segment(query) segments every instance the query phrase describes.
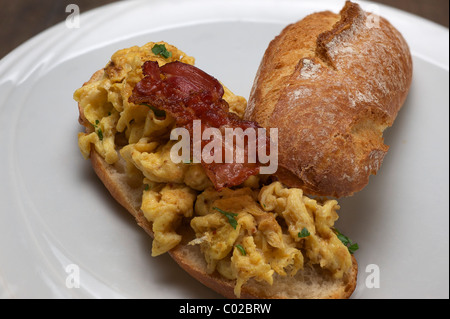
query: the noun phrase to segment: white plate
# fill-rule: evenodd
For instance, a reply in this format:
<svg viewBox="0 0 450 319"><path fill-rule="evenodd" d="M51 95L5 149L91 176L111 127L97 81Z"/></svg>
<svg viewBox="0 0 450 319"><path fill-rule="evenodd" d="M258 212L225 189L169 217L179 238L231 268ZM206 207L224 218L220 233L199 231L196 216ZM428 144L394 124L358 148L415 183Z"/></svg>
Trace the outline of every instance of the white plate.
<svg viewBox="0 0 450 319"><path fill-rule="evenodd" d="M337 12L345 1L219 1L195 0L191 1L123 1L81 14L80 28L70 29L63 23L51 28L22 45L0 61L0 297L33 298L116 298L212 298L219 297L183 272L168 256L150 257L151 243L149 238L109 195L94 174L88 162L83 160L77 147L78 113L72 94L93 72L106 64L112 53L119 49L152 41L164 40L195 56L198 66L218 78L238 94L248 97L257 67L268 43L288 23L294 22L315 11L330 9ZM413 51L415 72L410 95L395 124L386 134L386 141L391 147L380 172L361 193L341 201L341 218L337 226L361 246L356 254L360 268L355 298L448 298L449 290L449 204L449 116L448 29L403 12L386 7L363 3L364 7L371 9L388 18L404 34ZM67 267L73 263L79 267L80 288L68 288L66 280L77 274ZM372 263L379 268L379 288L370 288L372 270Z"/></svg>

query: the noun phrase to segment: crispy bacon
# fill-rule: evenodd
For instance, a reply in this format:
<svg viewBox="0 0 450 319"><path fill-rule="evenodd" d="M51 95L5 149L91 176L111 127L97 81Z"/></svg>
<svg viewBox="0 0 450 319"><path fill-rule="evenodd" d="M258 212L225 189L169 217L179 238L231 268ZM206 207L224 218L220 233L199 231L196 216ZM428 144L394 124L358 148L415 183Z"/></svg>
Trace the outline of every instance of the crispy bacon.
<svg viewBox="0 0 450 319"><path fill-rule="evenodd" d="M193 66L179 62L168 63L161 67L155 61L146 61L142 67L145 77L137 83L129 100L136 104L148 104L170 114L176 121L178 127L183 127L189 130L192 144L193 133L193 120L201 120L201 133L207 128L219 128L222 135L222 157L224 160L225 146L225 128L240 128L244 130L251 127L256 130L261 127L255 122L242 120L236 115L229 112L229 104L223 99L224 89L218 80L201 70ZM248 177L258 174L260 163L248 163L248 146L246 142L244 151L246 162L237 164L235 150L233 163L205 163L202 158L201 163L210 179L217 190L238 185L245 181ZM257 143L266 143L269 150L269 140L265 137L258 137ZM202 140L202 150L211 140ZM232 147L236 147L235 142Z"/></svg>

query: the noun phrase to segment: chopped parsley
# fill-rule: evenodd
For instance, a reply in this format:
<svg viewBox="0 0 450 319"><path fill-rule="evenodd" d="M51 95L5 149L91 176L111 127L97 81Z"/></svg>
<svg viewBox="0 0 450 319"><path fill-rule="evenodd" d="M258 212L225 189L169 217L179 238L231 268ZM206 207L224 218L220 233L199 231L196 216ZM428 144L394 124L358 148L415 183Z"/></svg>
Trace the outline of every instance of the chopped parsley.
<svg viewBox="0 0 450 319"><path fill-rule="evenodd" d="M163 118L167 115L166 114L164 110L160 110L157 108L148 104L144 103L141 104L144 105L150 108L156 117Z"/></svg>
<svg viewBox="0 0 450 319"><path fill-rule="evenodd" d="M298 233L298 237L300 238L304 238L310 236L310 234L307 228L305 227L301 230L302 231Z"/></svg>
<svg viewBox="0 0 450 319"><path fill-rule="evenodd" d="M172 53L166 49L165 45L163 44L155 44L152 49L152 52L156 55L160 55L165 58L168 58L172 56Z"/></svg>
<svg viewBox="0 0 450 319"><path fill-rule="evenodd" d="M101 129L99 128L98 127L97 134L101 142L103 139L103 134Z"/></svg>
<svg viewBox="0 0 450 319"><path fill-rule="evenodd" d="M238 244L238 245L235 246L241 253L243 256L246 256L246 252L243 246Z"/></svg>
<svg viewBox="0 0 450 319"><path fill-rule="evenodd" d="M145 184L144 186L144 190L147 191L150 189L150 188L149 184Z"/></svg>
<svg viewBox="0 0 450 319"><path fill-rule="evenodd" d="M218 211L225 216L228 220L228 221L233 228L236 229L237 225L238 224L236 219L234 218L239 215L236 213L232 213L224 211L221 209L217 207L214 207L212 208Z"/></svg>
<svg viewBox="0 0 450 319"><path fill-rule="evenodd" d="M359 247L357 243L353 243L351 239L341 233L338 229L334 228L334 230L339 240L347 247L350 254L354 254L355 251L359 249Z"/></svg>
<svg viewBox="0 0 450 319"><path fill-rule="evenodd" d="M103 139L103 133L100 127L99 129L98 126L100 122L98 119L95 122L94 127L96 130L96 132L101 142Z"/></svg>

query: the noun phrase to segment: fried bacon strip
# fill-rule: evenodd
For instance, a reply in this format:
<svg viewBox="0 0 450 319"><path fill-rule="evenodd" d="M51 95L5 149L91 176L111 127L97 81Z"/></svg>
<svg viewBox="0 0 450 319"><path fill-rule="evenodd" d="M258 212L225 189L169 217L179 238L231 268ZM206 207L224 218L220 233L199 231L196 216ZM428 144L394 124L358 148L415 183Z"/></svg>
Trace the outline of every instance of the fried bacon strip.
<svg viewBox="0 0 450 319"><path fill-rule="evenodd" d="M176 121L177 126L186 128L190 133L192 147L193 143L193 120L201 120L201 128L202 136L205 128L218 128L222 135L222 151L225 152L225 128L240 128L245 131L248 127L256 130L261 127L255 122L242 120L236 115L229 112L229 105L223 98L224 90L219 81L196 67L177 61L159 67L157 62L148 61L143 64L142 70L145 76L135 87L129 101L136 104L148 104L171 115ZM244 163L237 163L234 149L234 159L232 163L205 163L202 157L201 163L210 179L217 190L238 185L245 181L248 177L258 174L260 165L257 159L255 163L248 163L248 143L245 143L244 149L245 159ZM258 136L257 143L266 143L267 151L270 145L269 138ZM202 150L211 140L202 140ZM236 147L235 142L232 147ZM221 158L225 158L223 153Z"/></svg>

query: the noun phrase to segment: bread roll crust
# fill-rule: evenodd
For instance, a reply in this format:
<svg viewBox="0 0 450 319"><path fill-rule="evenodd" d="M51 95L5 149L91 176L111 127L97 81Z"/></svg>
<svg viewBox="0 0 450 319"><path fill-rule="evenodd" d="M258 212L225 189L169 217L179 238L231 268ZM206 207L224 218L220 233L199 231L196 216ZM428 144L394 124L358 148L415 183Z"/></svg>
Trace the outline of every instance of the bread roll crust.
<svg viewBox="0 0 450 319"><path fill-rule="evenodd" d="M355 3L348 2L338 15L328 11L315 13L294 24L288 26L271 42L264 55L256 76L245 115L245 119L257 121L261 126L279 128L279 168L276 176L289 187L300 187L309 195L342 197L351 195L367 186L370 174L376 174L388 150L384 143L382 134L385 129L392 125L407 96L412 81L412 59L407 43L399 32L385 19L365 12Z"/></svg>

